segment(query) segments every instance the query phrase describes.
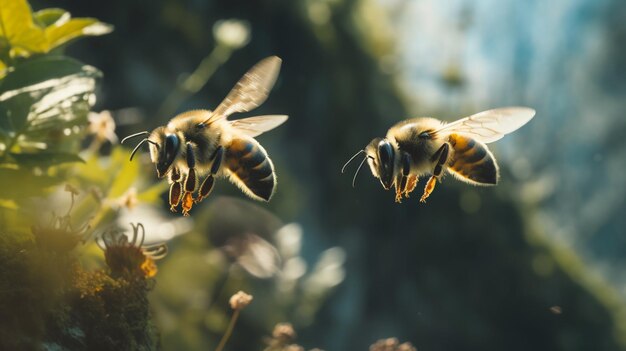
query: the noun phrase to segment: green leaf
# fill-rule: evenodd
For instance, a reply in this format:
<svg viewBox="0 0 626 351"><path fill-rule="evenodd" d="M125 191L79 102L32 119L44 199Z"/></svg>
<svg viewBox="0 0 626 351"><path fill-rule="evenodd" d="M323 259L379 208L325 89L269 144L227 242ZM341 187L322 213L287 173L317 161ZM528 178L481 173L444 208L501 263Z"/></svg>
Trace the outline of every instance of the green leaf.
<svg viewBox="0 0 626 351"><path fill-rule="evenodd" d="M46 167L66 163L79 162L84 163L85 161L75 154L59 152L51 152L43 151L45 152L31 153L11 153L11 155L19 165L34 167L35 166Z"/></svg>
<svg viewBox="0 0 626 351"><path fill-rule="evenodd" d="M86 124L87 116L94 101L93 94L96 79L101 74L96 69L71 59L57 56L36 58L19 65L0 82L0 141L4 146L3 159L9 151L13 154L36 151L45 147L47 152L61 152L76 153L78 145L75 135L69 137L67 128ZM67 158L56 158L51 160L40 159L43 167L51 163L66 162Z"/></svg>
<svg viewBox="0 0 626 351"><path fill-rule="evenodd" d="M11 61L10 58L23 57L28 57L35 53L46 53L55 48L66 43L70 40L84 36L94 36L106 34L112 31L112 26L91 18L81 18L71 19L71 15L65 10L56 8L44 9L33 14L27 0L0 0L0 56L7 61Z"/></svg>
<svg viewBox="0 0 626 351"><path fill-rule="evenodd" d="M69 58L60 57L43 57L32 60L19 65L0 82L0 111L9 118L0 122L0 128L15 133L25 133L24 126L28 125L32 130L53 129L64 123L70 122L79 118L85 118L92 103L90 99L92 93L95 88L95 79L101 75L96 69Z"/></svg>
<svg viewBox="0 0 626 351"><path fill-rule="evenodd" d="M15 201L11 200L4 200L0 199L0 208L11 210L17 210L19 207Z"/></svg>
<svg viewBox="0 0 626 351"><path fill-rule="evenodd" d="M108 170L101 163L100 157L95 154L88 158L84 164L79 164L75 165L75 171L79 176L79 178L83 181L85 186L90 185L99 187L103 189L110 183L111 179L109 179Z"/></svg>
<svg viewBox="0 0 626 351"><path fill-rule="evenodd" d="M25 91L40 89L41 87L39 83L46 82L45 86L58 83L57 79L73 75L78 75L96 78L101 77L101 73L95 68L84 64L76 60L62 56L45 56L39 58L33 59L16 66L14 70L7 75L4 80L0 82L0 102L5 93L11 90L16 90L12 95ZM36 88L29 87L37 84ZM17 91L18 89L23 89L23 91Z"/></svg>
<svg viewBox="0 0 626 351"><path fill-rule="evenodd" d="M47 38L49 47L50 50L63 44L73 39L88 35L91 36L95 36L107 34L112 31L112 26L103 23L93 18L76 18L61 24L57 23L50 26L45 29L45 34Z"/></svg>
<svg viewBox="0 0 626 351"><path fill-rule="evenodd" d="M26 55L30 52L40 53L46 51L48 46L44 31L34 23L31 9L26 0L0 0L0 36L4 36L10 47L10 53L12 57Z"/></svg>
<svg viewBox="0 0 626 351"><path fill-rule="evenodd" d="M6 68L7 70L6 64L2 61L0 59L0 81L6 74Z"/></svg>
<svg viewBox="0 0 626 351"><path fill-rule="evenodd" d="M50 9L45 9L35 12L33 15L35 21L40 27L45 28L58 22L65 22L69 19L70 15L67 11L59 8L48 8Z"/></svg>
<svg viewBox="0 0 626 351"><path fill-rule="evenodd" d="M35 175L30 169L14 169L0 168L0 184L2 184L2 192L0 192L0 199L13 199L18 200L26 197L40 195L44 192L44 190L63 181L63 179L46 175Z"/></svg>
<svg viewBox="0 0 626 351"><path fill-rule="evenodd" d="M5 116L0 119L0 131L2 131L3 136L15 133L15 132L23 129L26 124L32 103L32 99L28 95L14 96L7 104L0 101L0 116Z"/></svg>
<svg viewBox="0 0 626 351"><path fill-rule="evenodd" d="M166 181L162 181L156 183L147 189L142 191L138 196L138 200L142 202L149 203L157 203L160 199L162 194L168 190L169 185Z"/></svg>
<svg viewBox="0 0 626 351"><path fill-rule="evenodd" d="M141 170L139 162L129 162L129 154L125 149L119 148L115 148L112 153L110 161L112 165L117 165L110 170L115 173L109 173L112 177L114 179L111 185L107 196L110 198L116 198L121 196L130 188L131 188L139 176L140 170Z"/></svg>

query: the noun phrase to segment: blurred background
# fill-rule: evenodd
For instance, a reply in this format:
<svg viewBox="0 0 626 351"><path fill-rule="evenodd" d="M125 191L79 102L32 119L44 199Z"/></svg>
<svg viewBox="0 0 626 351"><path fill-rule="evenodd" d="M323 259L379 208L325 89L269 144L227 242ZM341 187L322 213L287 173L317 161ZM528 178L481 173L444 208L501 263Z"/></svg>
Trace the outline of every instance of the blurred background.
<svg viewBox="0 0 626 351"><path fill-rule="evenodd" d="M258 350L276 322L293 322L301 346L329 350L364 350L378 339L393 336L412 343L419 350L626 350L626 217L626 138L626 3L619 0L520 1L476 0L304 0L208 1L186 0L81 2L35 0L32 8L62 7L76 16L95 17L114 26L113 33L74 44L66 53L103 71L96 90L95 111L111 110L119 137L163 125L179 111L215 108L245 71L265 56L276 55L284 59L280 76L266 103L251 113L235 117L287 113L289 122L258 138L273 160L279 180L277 193L269 204L253 202L227 181L219 181L210 197L192 210L189 222L167 211L165 188L160 188L162 204L128 210L129 220L170 230L161 239L184 233L169 240L170 254L160 262L155 286L149 297L163 349L203 350L214 344L229 320L225 314L228 297L241 288L255 296L255 302L243 314L227 349ZM536 108L537 116L519 131L490 146L501 167L501 184L494 188L475 188L447 177L423 206L416 195L398 205L365 168L352 189L352 169L341 175L342 164L374 137L383 136L391 125L408 117L431 116L449 121L480 111L511 104ZM141 152L137 168L152 184L158 183L146 152Z"/></svg>

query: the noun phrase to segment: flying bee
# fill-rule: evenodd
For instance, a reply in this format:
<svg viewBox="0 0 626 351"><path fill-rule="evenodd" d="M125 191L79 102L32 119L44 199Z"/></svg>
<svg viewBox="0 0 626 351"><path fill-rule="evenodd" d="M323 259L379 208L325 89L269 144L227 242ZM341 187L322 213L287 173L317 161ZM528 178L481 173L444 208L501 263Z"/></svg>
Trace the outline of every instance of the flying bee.
<svg viewBox="0 0 626 351"><path fill-rule="evenodd" d="M446 123L433 118L417 118L401 121L389 129L385 138L375 138L366 147L355 154L342 168L342 174L347 165L361 153L366 154L353 177L353 187L357 175L366 160L374 177L378 178L386 191L395 187L395 201L400 202L414 190L420 177L430 175L419 202L424 203L434 189L437 179L441 180L445 170L460 180L470 184L488 186L498 184L499 170L495 158L486 145L497 140L521 127L534 117L535 110L525 107L506 107L481 112L450 123Z"/></svg>
<svg viewBox="0 0 626 351"><path fill-rule="evenodd" d="M265 101L278 76L282 60L274 55L259 62L244 75L215 110L193 110L178 115L171 119L167 125L158 127L151 132L142 132L131 135L123 139L122 143L130 138L142 135L149 135L133 149L130 160L144 142L149 143L151 160L155 165L158 178L167 177L170 184L169 203L171 210L175 212L180 202L183 215L188 216L193 204L201 201L208 196L213 187L215 178L224 177L228 178L248 196L256 200L269 201L276 189L276 177L273 164L266 150L253 138L278 126L287 120L287 115L266 115L233 120L226 119L233 113L250 111Z"/></svg>

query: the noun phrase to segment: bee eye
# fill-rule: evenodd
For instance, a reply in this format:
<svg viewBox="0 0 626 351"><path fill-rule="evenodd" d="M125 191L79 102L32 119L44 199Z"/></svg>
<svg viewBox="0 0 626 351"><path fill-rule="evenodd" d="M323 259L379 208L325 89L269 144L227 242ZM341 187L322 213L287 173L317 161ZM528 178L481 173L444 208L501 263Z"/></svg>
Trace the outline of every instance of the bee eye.
<svg viewBox="0 0 626 351"><path fill-rule="evenodd" d="M430 139L431 137L430 133L426 131L423 131L425 132L420 133L418 137L421 139Z"/></svg>
<svg viewBox="0 0 626 351"><path fill-rule="evenodd" d="M394 165L394 150L391 144L388 140L381 140L378 146L378 151L379 165L378 169L379 173L379 177L385 189L389 189L393 181Z"/></svg>
<svg viewBox="0 0 626 351"><path fill-rule="evenodd" d="M378 157L379 155L379 165L385 174L391 174L393 170L394 158L394 151L390 143L386 141L384 141L379 144Z"/></svg>
<svg viewBox="0 0 626 351"><path fill-rule="evenodd" d="M166 136L165 141L164 155L167 160L172 160L174 157L178 148L179 144L179 140L177 136L172 134Z"/></svg>
<svg viewBox="0 0 626 351"><path fill-rule="evenodd" d="M159 148L157 145L157 150L159 150L159 154L158 159L156 163L157 175L162 178L167 172L177 156L180 143L179 138L174 134L170 134L165 136L163 144Z"/></svg>

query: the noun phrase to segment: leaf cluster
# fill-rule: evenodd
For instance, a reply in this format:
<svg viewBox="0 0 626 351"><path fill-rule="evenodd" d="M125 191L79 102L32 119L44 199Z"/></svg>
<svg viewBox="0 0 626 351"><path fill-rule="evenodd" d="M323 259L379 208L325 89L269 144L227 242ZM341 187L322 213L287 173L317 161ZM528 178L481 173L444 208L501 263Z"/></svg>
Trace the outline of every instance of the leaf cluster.
<svg viewBox="0 0 626 351"><path fill-rule="evenodd" d="M87 122L87 116L95 101L94 93L96 81L102 74L95 68L63 55L63 49L68 42L81 37L105 34L111 31L112 27L92 18L74 18L65 10L54 8L33 12L26 0L0 0L0 182L4 188L0 196L0 208L16 209L20 200L28 196L41 194L44 190L62 181L62 176L52 168L60 164L82 161L78 154L82 132Z"/></svg>
<svg viewBox="0 0 626 351"><path fill-rule="evenodd" d="M88 36L102 35L111 32L112 27L93 18L71 18L70 12L57 8L51 8L33 12L26 0L0 0L0 79L4 76L2 72L14 65L19 59L26 58L39 54L46 54L77 38Z"/></svg>

